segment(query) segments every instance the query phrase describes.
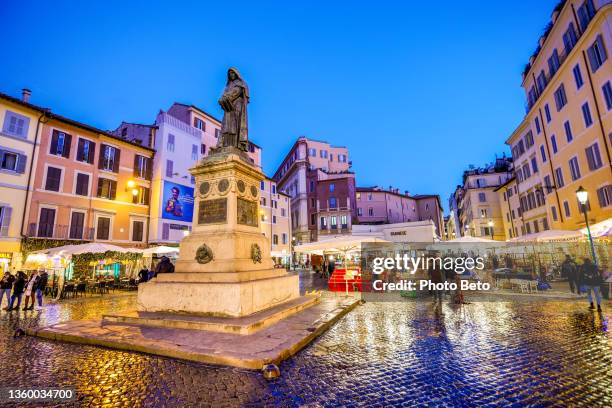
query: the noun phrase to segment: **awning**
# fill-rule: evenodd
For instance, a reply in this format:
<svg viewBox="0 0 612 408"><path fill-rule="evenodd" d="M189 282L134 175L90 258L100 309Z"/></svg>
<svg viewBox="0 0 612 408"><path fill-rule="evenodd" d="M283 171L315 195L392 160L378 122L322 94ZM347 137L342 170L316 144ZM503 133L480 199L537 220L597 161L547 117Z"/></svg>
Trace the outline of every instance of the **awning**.
<svg viewBox="0 0 612 408"><path fill-rule="evenodd" d="M294 251L298 253L322 254L324 252L339 252L344 253L356 250L360 250L363 243L391 243L389 241L379 238L368 236L339 236L333 238L295 246Z"/></svg>
<svg viewBox="0 0 612 408"><path fill-rule="evenodd" d="M528 234L508 240L508 242L554 242L571 241L575 241L582 238L582 234L578 231L566 230L547 230L536 233Z"/></svg>
<svg viewBox="0 0 612 408"><path fill-rule="evenodd" d="M590 227L591 236L595 238L606 237L612 237L612 218L608 218L608 219L592 225ZM584 228L579 231L586 236L588 232L586 228Z"/></svg>
<svg viewBox="0 0 612 408"><path fill-rule="evenodd" d="M179 252L179 248L177 247L163 246L158 246L154 247L148 248L142 251L143 255L162 254L178 254Z"/></svg>

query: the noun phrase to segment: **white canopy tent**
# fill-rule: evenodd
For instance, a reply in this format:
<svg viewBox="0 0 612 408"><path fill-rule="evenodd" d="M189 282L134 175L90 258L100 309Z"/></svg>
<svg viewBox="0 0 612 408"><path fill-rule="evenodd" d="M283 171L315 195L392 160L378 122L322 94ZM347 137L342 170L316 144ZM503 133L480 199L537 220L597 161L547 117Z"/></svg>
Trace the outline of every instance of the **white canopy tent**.
<svg viewBox="0 0 612 408"><path fill-rule="evenodd" d="M582 238L582 234L578 231L566 230L548 230L529 234L507 240L511 243L532 242L552 242L575 241Z"/></svg>
<svg viewBox="0 0 612 408"><path fill-rule="evenodd" d="M313 254L321 255L325 252L337 252L346 253L352 251L356 251L360 250L363 243L390 243L390 241L375 237L369 236L338 236L333 238L295 246L294 251L298 253Z"/></svg>
<svg viewBox="0 0 612 408"><path fill-rule="evenodd" d="M612 237L612 218L608 218L608 219L592 225L590 227L591 236L595 238ZM579 231L586 236L588 235L587 228L584 228Z"/></svg>
<svg viewBox="0 0 612 408"><path fill-rule="evenodd" d="M148 256L155 255L174 254L178 254L179 252L179 248L177 247L163 246L155 246L157 247L152 247L145 249L142 251L143 255Z"/></svg>

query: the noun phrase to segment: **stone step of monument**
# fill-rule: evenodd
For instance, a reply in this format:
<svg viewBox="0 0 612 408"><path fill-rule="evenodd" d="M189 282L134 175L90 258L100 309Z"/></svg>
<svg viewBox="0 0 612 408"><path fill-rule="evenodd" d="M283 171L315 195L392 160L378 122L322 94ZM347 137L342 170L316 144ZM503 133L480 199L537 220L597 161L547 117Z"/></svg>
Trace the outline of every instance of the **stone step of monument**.
<svg viewBox="0 0 612 408"><path fill-rule="evenodd" d="M302 296L269 309L258 312L248 316L235 318L195 315L181 313L159 312L139 312L135 311L118 314L103 315L102 325L133 325L180 329L197 330L245 335L249 335L268 327L284 319L320 302L320 295L316 296Z"/></svg>

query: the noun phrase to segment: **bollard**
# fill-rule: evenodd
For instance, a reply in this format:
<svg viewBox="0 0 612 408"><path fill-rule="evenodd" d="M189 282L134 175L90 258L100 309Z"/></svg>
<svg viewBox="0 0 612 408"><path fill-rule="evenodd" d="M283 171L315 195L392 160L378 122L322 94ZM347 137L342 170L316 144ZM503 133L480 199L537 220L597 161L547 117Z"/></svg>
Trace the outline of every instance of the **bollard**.
<svg viewBox="0 0 612 408"><path fill-rule="evenodd" d="M273 364L267 364L263 366L262 371L263 377L267 380L271 380L280 377L280 371L279 367Z"/></svg>

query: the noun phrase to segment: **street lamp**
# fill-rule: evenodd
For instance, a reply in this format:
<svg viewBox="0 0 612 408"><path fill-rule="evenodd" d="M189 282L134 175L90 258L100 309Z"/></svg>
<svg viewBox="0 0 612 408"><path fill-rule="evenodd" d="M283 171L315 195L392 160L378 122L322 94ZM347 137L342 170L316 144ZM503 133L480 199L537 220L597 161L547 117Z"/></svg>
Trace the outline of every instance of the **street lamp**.
<svg viewBox="0 0 612 408"><path fill-rule="evenodd" d="M587 212L588 210L587 204L588 198L588 193L581 185L576 192L578 200L581 205L585 220L588 236L590 244L593 261L596 265L597 261L593 241L588 220Z"/></svg>
<svg viewBox="0 0 612 408"><path fill-rule="evenodd" d="M488 221L488 226L490 230L491 236L492 241L494 238L494 229L493 231L494 222L491 220Z"/></svg>

